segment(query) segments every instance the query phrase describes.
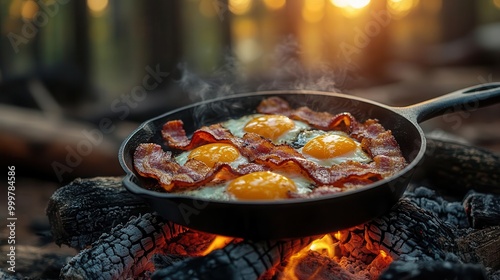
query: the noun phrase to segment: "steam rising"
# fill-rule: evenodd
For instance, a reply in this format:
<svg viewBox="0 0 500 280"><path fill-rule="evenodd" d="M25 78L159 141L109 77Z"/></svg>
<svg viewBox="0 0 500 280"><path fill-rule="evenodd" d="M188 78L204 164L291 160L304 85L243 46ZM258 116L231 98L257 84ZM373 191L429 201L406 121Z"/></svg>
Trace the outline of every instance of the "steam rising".
<svg viewBox="0 0 500 280"><path fill-rule="evenodd" d="M224 65L212 73L209 77L204 79L189 70L187 65L182 63L179 67L182 73L179 84L193 102L203 101L221 97L230 96L236 93L277 90L311 90L331 92L337 92L351 75L349 71L350 67L343 67L339 65L335 68L325 63L318 65L313 69L305 68L300 60L301 54L300 46L294 38L290 36L283 40L269 56L269 60L273 66L264 73L246 78L244 69L237 59L231 55L226 56ZM200 106L194 114L197 121L201 124L211 120L206 119L207 113L215 111L222 115L229 115L236 105L227 102L219 105L210 103ZM315 104L308 104L313 110Z"/></svg>

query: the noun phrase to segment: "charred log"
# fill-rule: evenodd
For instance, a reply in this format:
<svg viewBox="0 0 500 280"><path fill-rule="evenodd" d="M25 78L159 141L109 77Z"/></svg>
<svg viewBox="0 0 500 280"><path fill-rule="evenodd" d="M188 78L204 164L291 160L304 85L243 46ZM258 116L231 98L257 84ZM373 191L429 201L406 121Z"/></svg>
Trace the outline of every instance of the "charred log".
<svg viewBox="0 0 500 280"><path fill-rule="evenodd" d="M379 278L381 280L392 280L397 279L414 280L418 279L437 280L449 279L464 280L480 280L487 279L484 269L481 265L473 264L469 264L455 263L443 261L422 261L418 262L408 261L394 261L389 267Z"/></svg>
<svg viewBox="0 0 500 280"><path fill-rule="evenodd" d="M465 196L463 203L467 216L469 222L472 228L483 228L489 226L493 226L500 225L500 196L498 195L478 193L478 192L471 191Z"/></svg>
<svg viewBox="0 0 500 280"><path fill-rule="evenodd" d="M317 252L313 251L309 251L305 257L300 261L293 271L294 275L299 279L312 279L310 275L314 275L314 279L321 280L356 280L367 279L363 277L358 277L349 272L336 261ZM277 275L277 279L287 279L288 276L279 272Z"/></svg>
<svg viewBox="0 0 500 280"><path fill-rule="evenodd" d="M439 219L459 228L465 228L469 227L469 222L468 222L464 207L461 202L455 201L448 201L435 191L425 187L418 187L411 191L407 191L404 196L412 201L417 206L435 214Z"/></svg>
<svg viewBox="0 0 500 280"><path fill-rule="evenodd" d="M163 279L161 280L174 279L178 280L185 279L257 279L267 271L271 269L310 243L318 236L299 239L294 239L278 241L264 241L256 242L249 240L230 244L221 249L216 250L203 257L196 257L175 263L171 266L157 271L153 274L152 279L156 280Z"/></svg>
<svg viewBox="0 0 500 280"><path fill-rule="evenodd" d="M119 279L136 278L149 271L153 268L151 260L152 256L166 246L168 241L187 229L180 226L164 220L155 214L148 213L133 219L126 224L117 226L108 234L104 234L92 247L84 250L72 259L61 271L61 279Z"/></svg>
<svg viewBox="0 0 500 280"><path fill-rule="evenodd" d="M497 270L500 270L500 226L496 226L474 231L457 239L457 241L461 254L462 259L466 262L476 263L480 263L487 267Z"/></svg>
<svg viewBox="0 0 500 280"><path fill-rule="evenodd" d="M400 255L404 255L426 260L443 260L458 259L454 254L457 250L457 245L455 241L456 235L455 228L439 219L432 213L417 206L407 198L402 198L387 214L377 218L361 226L342 231L337 234L339 241L339 246L343 251L343 255L349 254L357 258L368 258L379 253L382 250L396 260ZM366 263L371 260L365 259Z"/></svg>
<svg viewBox="0 0 500 280"><path fill-rule="evenodd" d="M90 179L78 179L59 189L50 198L46 212L50 222L52 234L56 244L60 245L64 244L77 249L82 249L88 246L98 239L103 233L108 232L117 225L128 221L130 217L135 216L152 211L146 203L140 198L130 193L122 186L121 178L117 177L98 177Z"/></svg>
<svg viewBox="0 0 500 280"><path fill-rule="evenodd" d="M428 139L427 144L427 150L425 156L424 163L422 164L425 174L437 187L448 190L455 194L465 195L468 191L473 189L480 192L500 194L500 164L500 156L483 149L476 147L434 139Z"/></svg>

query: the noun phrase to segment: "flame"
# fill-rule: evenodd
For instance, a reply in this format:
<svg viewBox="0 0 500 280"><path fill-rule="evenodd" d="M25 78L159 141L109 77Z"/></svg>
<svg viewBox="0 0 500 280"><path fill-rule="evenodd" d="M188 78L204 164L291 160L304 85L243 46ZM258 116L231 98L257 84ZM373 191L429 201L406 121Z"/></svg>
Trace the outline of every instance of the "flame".
<svg viewBox="0 0 500 280"><path fill-rule="evenodd" d="M340 231L336 231L338 232L334 233L334 237L338 240L340 241L342 236Z"/></svg>
<svg viewBox="0 0 500 280"><path fill-rule="evenodd" d="M295 274L295 269L302 259L306 257L309 251L315 251L321 254L327 255L328 257L333 258L334 256L334 243L332 236L328 234L321 238L314 240L311 244L292 256L290 258L286 267L283 272L284 277L281 279L294 280L298 280L298 278Z"/></svg>
<svg viewBox="0 0 500 280"><path fill-rule="evenodd" d="M384 263L388 265L389 264L393 261L393 258L384 251L382 250L380 250L379 255L375 258L380 259L384 262Z"/></svg>
<svg viewBox="0 0 500 280"><path fill-rule="evenodd" d="M203 257L204 256L217 249L223 248L224 247L231 242L234 238L223 236L219 236L221 235L215 237L215 238L209 246L204 251L200 253Z"/></svg>
<svg viewBox="0 0 500 280"><path fill-rule="evenodd" d="M325 253L325 251L330 258L334 258L334 250L333 248L334 242L331 236L332 235L327 234L320 239L315 240L310 244L309 249L310 250L315 251L319 253Z"/></svg>
<svg viewBox="0 0 500 280"><path fill-rule="evenodd" d="M381 258L386 258L388 256L386 252L382 250L380 250L380 254L379 255L383 257Z"/></svg>

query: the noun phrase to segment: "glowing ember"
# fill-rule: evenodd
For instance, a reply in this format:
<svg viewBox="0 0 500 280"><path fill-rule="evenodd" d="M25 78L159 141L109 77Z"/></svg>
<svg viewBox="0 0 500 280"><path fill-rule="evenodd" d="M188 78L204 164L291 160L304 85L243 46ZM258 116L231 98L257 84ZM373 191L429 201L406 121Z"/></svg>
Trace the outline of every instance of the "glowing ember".
<svg viewBox="0 0 500 280"><path fill-rule="evenodd" d="M326 235L321 238L315 240L308 246L290 258L279 279L289 279L293 280L310 279L330 279L330 275L337 275L341 279L347 279L352 277L354 279L376 279L383 270L386 269L393 260L391 256L386 252L381 250L368 261L357 260L349 253L342 253L339 247L341 244L342 233L340 231L335 233Z"/></svg>
<svg viewBox="0 0 500 280"><path fill-rule="evenodd" d="M201 254L203 256L207 255L208 254L214 250L222 248L229 244L234 238L222 236L216 236L214 240L212 242L208 247L208 248L204 250Z"/></svg>
<svg viewBox="0 0 500 280"><path fill-rule="evenodd" d="M307 249L318 252L318 253L325 254L325 251L328 257L333 258L334 256L334 252L333 245L334 247L334 242L331 236L331 235L328 234L323 237L312 242L310 246Z"/></svg>
<svg viewBox="0 0 500 280"><path fill-rule="evenodd" d="M311 244L300 251L294 255L290 257L289 261L283 272L283 276L282 279L299 280L295 273L295 269L303 259L307 257L309 251L315 251L321 254L323 254L331 258L335 257L334 256L334 242L331 235L327 234L321 238L314 240Z"/></svg>

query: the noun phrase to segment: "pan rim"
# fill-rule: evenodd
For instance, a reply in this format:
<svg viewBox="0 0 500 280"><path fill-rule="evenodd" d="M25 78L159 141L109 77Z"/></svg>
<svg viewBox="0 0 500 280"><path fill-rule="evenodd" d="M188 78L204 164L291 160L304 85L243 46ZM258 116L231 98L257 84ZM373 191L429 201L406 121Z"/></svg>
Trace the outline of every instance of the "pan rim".
<svg viewBox="0 0 500 280"><path fill-rule="evenodd" d="M414 119L401 111L399 107L394 107L361 97L348 95L344 93L302 89L298 90L274 90L251 92L237 93L205 100L190 104L167 112L147 120L142 123L124 139L120 146L118 155L120 164L126 175L123 180L126 189L131 192L137 195L149 198L158 199L180 199L195 200L204 203L218 204L222 206L226 205L251 206L267 206L286 205L310 203L354 195L358 193L371 190L385 184L389 184L414 169L421 161L426 151L426 140L425 135L422 129ZM319 196L320 197L271 200L250 200L246 201L236 200L227 201L203 198L199 198L185 195L170 193L164 193L146 189L131 180L138 177L134 171L130 169L126 162L124 154L130 140L138 133L145 129L150 123L174 114L210 103L259 95L262 96L285 95L289 94L305 94L329 96L350 100L354 100L370 104L387 110L405 119L417 130L420 137L420 148L415 156L407 166L392 176L383 179L371 184L357 188L336 193ZM373 119L377 116L369 116Z"/></svg>

